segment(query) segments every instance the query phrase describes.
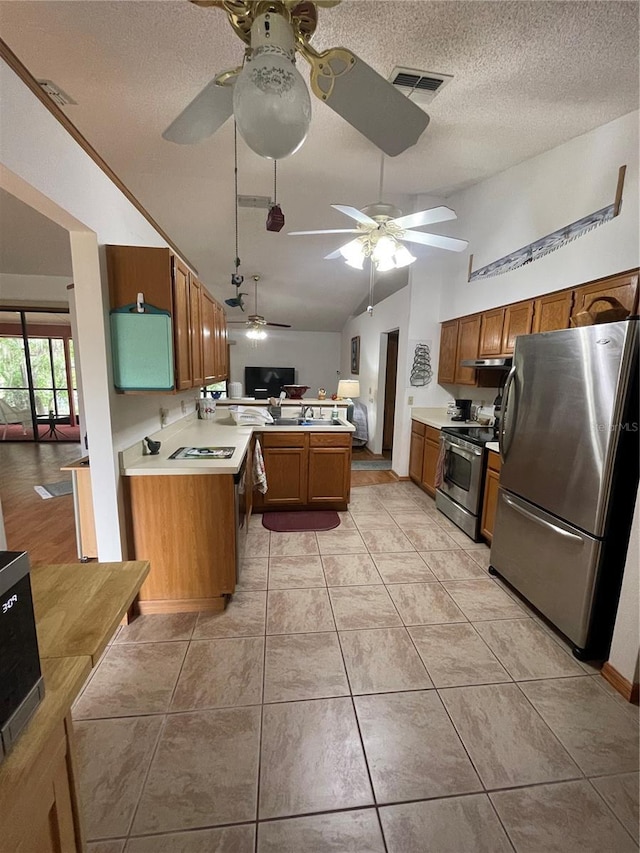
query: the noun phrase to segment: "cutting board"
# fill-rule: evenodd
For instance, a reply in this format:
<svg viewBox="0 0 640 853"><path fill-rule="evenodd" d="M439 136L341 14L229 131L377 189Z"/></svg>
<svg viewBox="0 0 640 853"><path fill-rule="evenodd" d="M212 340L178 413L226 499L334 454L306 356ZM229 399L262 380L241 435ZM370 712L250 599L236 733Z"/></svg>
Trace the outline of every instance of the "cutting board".
<svg viewBox="0 0 640 853"><path fill-rule="evenodd" d="M167 312L145 305L144 313L138 313L133 306L125 306L111 312L110 318L114 385L119 390L174 390L173 350L171 318Z"/></svg>

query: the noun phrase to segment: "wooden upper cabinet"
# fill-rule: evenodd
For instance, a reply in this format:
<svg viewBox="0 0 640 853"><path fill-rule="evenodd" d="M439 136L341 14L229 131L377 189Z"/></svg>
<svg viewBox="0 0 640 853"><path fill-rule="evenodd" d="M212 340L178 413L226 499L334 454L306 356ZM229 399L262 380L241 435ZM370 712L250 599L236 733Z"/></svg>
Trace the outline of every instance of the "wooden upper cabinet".
<svg viewBox="0 0 640 853"><path fill-rule="evenodd" d="M536 333L560 330L569 328L574 296L573 291L562 291L542 296L535 300L535 305L532 331Z"/></svg>
<svg viewBox="0 0 640 853"><path fill-rule="evenodd" d="M484 312L481 316L480 341L476 357L481 358L488 358L501 355L502 351L503 331L505 315L505 308L499 308Z"/></svg>
<svg viewBox="0 0 640 853"><path fill-rule="evenodd" d="M179 259L173 257L173 304L174 338L176 376L176 388L181 390L193 387L191 360L190 305L189 272Z"/></svg>
<svg viewBox="0 0 640 853"><path fill-rule="evenodd" d="M190 344L192 375L192 385L201 386L204 384L203 373L203 350L202 327L202 286L198 280L191 276L189 286L190 308Z"/></svg>
<svg viewBox="0 0 640 853"><path fill-rule="evenodd" d="M138 292L143 293L145 303L162 310L172 313L172 265L173 257L169 249L146 247L107 245L106 252L110 299L110 307L113 309L136 303Z"/></svg>
<svg viewBox="0 0 640 853"><path fill-rule="evenodd" d="M475 368L461 367L460 362L464 360L478 359L478 353L481 323L481 314L462 318L458 321L459 327L454 380L455 384L476 385L476 372Z"/></svg>
<svg viewBox="0 0 640 853"><path fill-rule="evenodd" d="M614 297L632 314L637 313L638 301L638 271L601 279L593 283L581 286L575 290L575 296L573 314L589 309L594 300L602 296ZM606 304L602 303L595 307L607 308Z"/></svg>
<svg viewBox="0 0 640 853"><path fill-rule="evenodd" d="M504 311L504 319L501 354L506 355L514 354L515 338L520 335L527 335L531 333L534 314L534 300L529 300L507 306Z"/></svg>
<svg viewBox="0 0 640 853"><path fill-rule="evenodd" d="M441 325L441 334L438 373L438 383L451 384L455 381L457 344L458 338L458 320L454 320L446 322Z"/></svg>
<svg viewBox="0 0 640 853"><path fill-rule="evenodd" d="M203 384L208 385L213 383L217 380L216 365L216 317L217 305L205 289L202 287L201 298L202 326L202 352L203 374Z"/></svg>

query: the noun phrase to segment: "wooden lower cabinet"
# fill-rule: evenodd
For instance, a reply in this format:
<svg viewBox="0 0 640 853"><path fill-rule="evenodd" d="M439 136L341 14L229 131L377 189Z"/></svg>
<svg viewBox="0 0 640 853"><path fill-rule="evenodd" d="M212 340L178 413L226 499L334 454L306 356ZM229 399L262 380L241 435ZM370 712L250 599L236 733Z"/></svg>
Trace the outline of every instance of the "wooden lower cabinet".
<svg viewBox="0 0 640 853"><path fill-rule="evenodd" d="M151 571L139 592L140 613L169 612L212 611L225 609L226 597L234 593L236 578L236 531L234 478L232 474L133 476L126 478L135 559L150 560Z"/></svg>
<svg viewBox="0 0 640 853"><path fill-rule="evenodd" d="M411 448L410 452L409 475L411 479L434 498L436 493L435 482L436 469L440 450L440 430L425 425L412 419Z"/></svg>
<svg viewBox="0 0 640 853"><path fill-rule="evenodd" d="M497 507L500 475L501 463L499 454L494 451L489 451L485 479L483 506L481 525L481 533L490 543L492 540L493 532Z"/></svg>
<svg viewBox="0 0 640 853"><path fill-rule="evenodd" d="M268 432L262 434L259 438L261 444L267 480L267 492L263 495L254 491L254 508L260 511L315 508L346 510L350 496L351 466L351 433Z"/></svg>

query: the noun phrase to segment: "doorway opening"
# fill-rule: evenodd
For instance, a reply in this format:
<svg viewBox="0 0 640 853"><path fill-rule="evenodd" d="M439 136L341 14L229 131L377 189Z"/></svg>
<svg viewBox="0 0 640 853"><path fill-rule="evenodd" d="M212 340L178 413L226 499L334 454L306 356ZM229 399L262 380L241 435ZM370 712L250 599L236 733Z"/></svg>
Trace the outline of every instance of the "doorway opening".
<svg viewBox="0 0 640 853"><path fill-rule="evenodd" d="M395 329L387 334L386 363L384 385L382 452L385 458L391 459L393 450L394 423L395 419L397 374L398 360L399 330Z"/></svg>

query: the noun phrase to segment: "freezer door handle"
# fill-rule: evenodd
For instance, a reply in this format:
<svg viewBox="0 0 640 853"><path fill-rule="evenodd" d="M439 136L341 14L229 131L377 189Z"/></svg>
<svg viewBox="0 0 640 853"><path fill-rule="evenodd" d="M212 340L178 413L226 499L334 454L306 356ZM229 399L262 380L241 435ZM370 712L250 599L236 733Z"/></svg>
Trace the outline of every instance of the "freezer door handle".
<svg viewBox="0 0 640 853"><path fill-rule="evenodd" d="M556 533L568 539L575 540L583 545L584 541L580 536L567 531L560 527L544 520L519 505L503 493L503 499L511 508L527 518L541 526L552 530Z"/></svg>
<svg viewBox="0 0 640 853"><path fill-rule="evenodd" d="M516 368L515 363L508 374L503 391L503 403L500 421L500 427L498 435L499 450L501 461L504 462L506 458L505 436L506 432L505 428L506 422L507 407L511 386L515 378Z"/></svg>

